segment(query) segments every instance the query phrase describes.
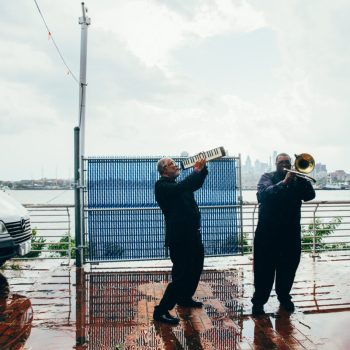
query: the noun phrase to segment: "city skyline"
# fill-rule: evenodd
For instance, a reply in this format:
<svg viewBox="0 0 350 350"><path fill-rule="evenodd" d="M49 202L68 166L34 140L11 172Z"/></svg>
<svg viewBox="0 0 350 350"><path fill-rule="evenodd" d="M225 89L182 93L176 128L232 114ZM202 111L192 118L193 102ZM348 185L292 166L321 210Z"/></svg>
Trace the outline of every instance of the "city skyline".
<svg viewBox="0 0 350 350"><path fill-rule="evenodd" d="M273 151L269 157L267 161L256 159L253 160L248 154L244 159L241 155L241 165L243 170L246 170L247 164L248 159L250 159L251 167L254 168L258 165L258 173L261 174L265 171L272 171L275 169L275 165L274 160L279 152ZM55 176L57 177L47 177L43 176L36 178L23 178L15 180L11 179L0 179L0 181L4 182L9 181L24 181L47 180L71 180L75 177L71 173L71 176L65 177ZM344 169L339 168L332 171L328 169L327 164L315 161L316 167L322 167L328 174L339 171L344 171L347 173ZM183 155L188 153L185 151L181 151ZM56 173L58 174L57 168ZM177 155L173 157L178 157ZM292 161L293 163L293 156Z"/></svg>
<svg viewBox="0 0 350 350"><path fill-rule="evenodd" d="M32 176L25 178L19 178L15 179L7 178L0 178L0 181L12 181L29 180L52 179L69 179L74 178L73 170L73 163L69 170L65 169L64 171L56 167L54 171L55 176L45 176L46 172L44 167L41 167L40 174L37 178ZM258 158L253 159L248 153L245 157L241 155L241 160L242 168L246 163L248 157L251 159L252 163L259 162L263 164L271 165L271 169L274 170L274 160L276 155L281 152L273 151L272 150L271 154L262 160ZM325 165L327 168L327 172L334 172L338 170L342 170L347 171L339 167L340 168L335 168L331 170L326 164L320 161L315 160L315 163ZM188 151L183 151L179 154L188 154ZM291 154L292 161L293 163L294 158ZM169 156L179 157L175 155L171 155ZM50 171L46 173L54 173ZM237 155L232 154L233 157ZM62 173L66 173L65 175ZM115 155L117 157L119 156ZM191 156L193 155L188 155Z"/></svg>

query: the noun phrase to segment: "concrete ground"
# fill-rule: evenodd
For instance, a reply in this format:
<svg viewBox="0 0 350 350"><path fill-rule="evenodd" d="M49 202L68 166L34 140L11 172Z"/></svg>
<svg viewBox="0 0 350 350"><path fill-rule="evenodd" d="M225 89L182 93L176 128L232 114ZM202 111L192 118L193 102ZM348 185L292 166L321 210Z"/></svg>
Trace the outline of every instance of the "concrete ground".
<svg viewBox="0 0 350 350"><path fill-rule="evenodd" d="M252 262L247 256L239 257L207 258L199 287L194 297L204 302L202 310L176 307L171 313L180 317L180 324L174 327L153 322L152 317L153 309L161 297L169 280L169 261L143 263L139 262L90 265L78 270L66 260L10 261L0 273L0 349L64 350L69 349L111 350L132 349L216 349L318 349L337 350L350 349L350 263L349 253L325 253L315 259L304 253L298 270L292 293L296 308L292 315L280 309L274 292L265 308L267 316L252 317L250 299L253 292Z"/></svg>

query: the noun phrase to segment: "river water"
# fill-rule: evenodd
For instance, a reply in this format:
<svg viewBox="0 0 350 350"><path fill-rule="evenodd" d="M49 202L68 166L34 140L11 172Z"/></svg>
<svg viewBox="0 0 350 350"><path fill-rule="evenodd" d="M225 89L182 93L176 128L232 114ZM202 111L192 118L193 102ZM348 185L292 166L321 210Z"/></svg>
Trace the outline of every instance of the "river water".
<svg viewBox="0 0 350 350"><path fill-rule="evenodd" d="M13 190L9 190L10 195L16 199L23 204L74 204L74 190ZM326 200L350 200L350 190L317 190L315 200L323 201ZM256 191L252 190L242 190L243 201L247 201L249 202L256 201Z"/></svg>

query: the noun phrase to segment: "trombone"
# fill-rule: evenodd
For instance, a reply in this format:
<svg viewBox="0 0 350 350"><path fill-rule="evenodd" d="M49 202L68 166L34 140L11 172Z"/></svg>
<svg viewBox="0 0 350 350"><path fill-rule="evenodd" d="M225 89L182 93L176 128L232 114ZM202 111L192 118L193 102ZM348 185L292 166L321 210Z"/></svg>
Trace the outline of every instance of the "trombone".
<svg viewBox="0 0 350 350"><path fill-rule="evenodd" d="M305 175L313 171L315 167L315 161L313 157L309 154L305 153L301 153L300 155L295 155L296 158L293 166L295 170L288 169L284 168L285 171L293 173L297 176L313 182L316 183L316 180L312 177L308 175Z"/></svg>

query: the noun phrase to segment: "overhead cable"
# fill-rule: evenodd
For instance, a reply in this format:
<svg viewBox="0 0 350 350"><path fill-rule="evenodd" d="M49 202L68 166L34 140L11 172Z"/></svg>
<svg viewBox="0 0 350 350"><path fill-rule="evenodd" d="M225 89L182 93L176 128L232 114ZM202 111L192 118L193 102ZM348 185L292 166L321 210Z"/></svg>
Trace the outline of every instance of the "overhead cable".
<svg viewBox="0 0 350 350"><path fill-rule="evenodd" d="M63 63L66 67L68 71L68 72L77 83L79 83L78 80L67 64L56 43L48 26L40 9L38 4L36 0L34 0L35 3L39 13L41 17L48 32L49 37L52 41Z"/></svg>

